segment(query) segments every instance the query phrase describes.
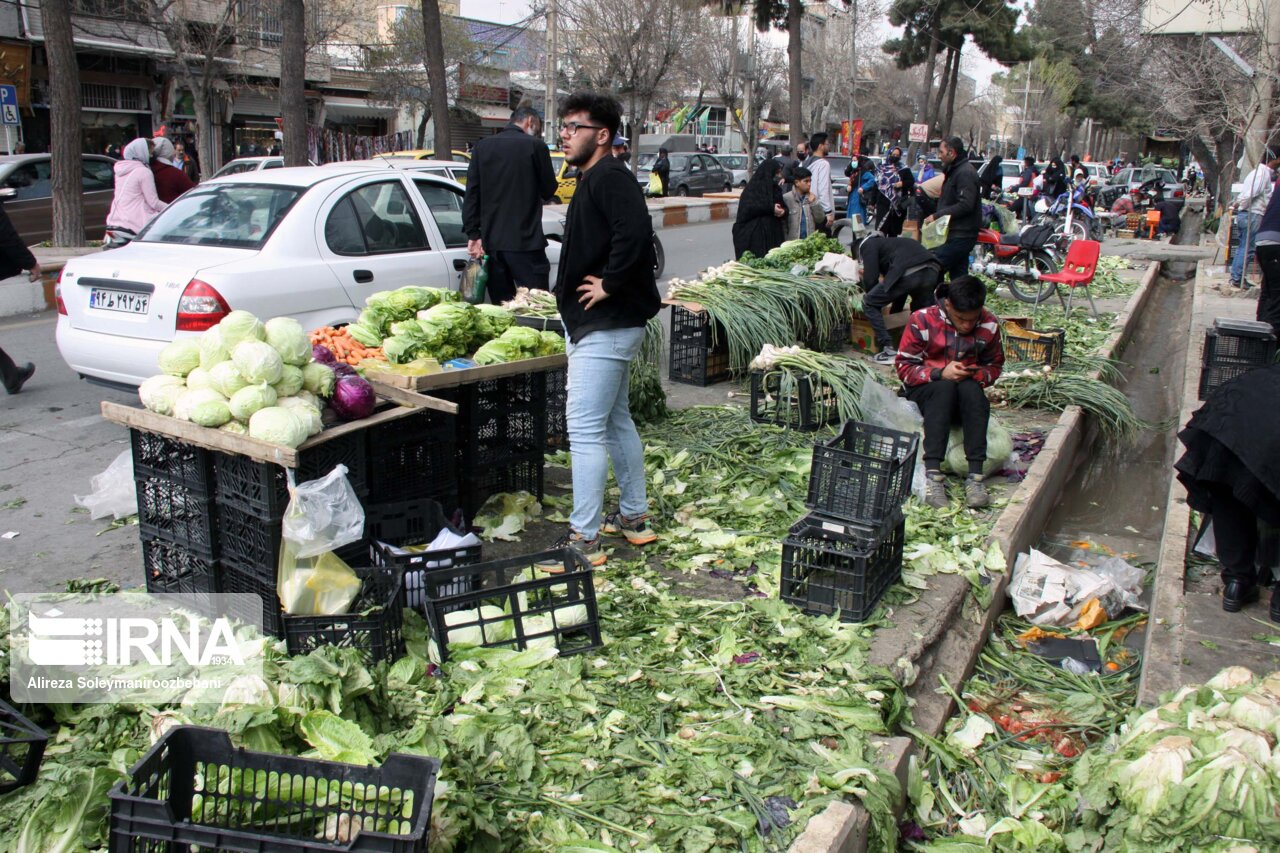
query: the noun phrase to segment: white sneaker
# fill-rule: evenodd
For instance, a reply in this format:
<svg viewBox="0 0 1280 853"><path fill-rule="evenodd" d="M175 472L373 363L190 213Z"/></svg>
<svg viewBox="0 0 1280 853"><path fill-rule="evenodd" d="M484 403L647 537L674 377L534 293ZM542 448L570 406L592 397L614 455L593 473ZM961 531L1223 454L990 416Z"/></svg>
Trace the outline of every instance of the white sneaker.
<svg viewBox="0 0 1280 853"><path fill-rule="evenodd" d="M889 346L884 348L873 356L873 361L878 364L885 365L890 365L894 364L898 353L893 347Z"/></svg>

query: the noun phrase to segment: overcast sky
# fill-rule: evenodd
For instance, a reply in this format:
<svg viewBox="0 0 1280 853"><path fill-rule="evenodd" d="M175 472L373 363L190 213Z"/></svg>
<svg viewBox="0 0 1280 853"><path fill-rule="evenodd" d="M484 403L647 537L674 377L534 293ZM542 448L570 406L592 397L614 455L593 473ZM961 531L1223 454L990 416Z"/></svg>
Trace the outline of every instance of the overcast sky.
<svg viewBox="0 0 1280 853"><path fill-rule="evenodd" d="M530 14L531 4L526 0L460 0L460 11L463 16L500 23L513 23L523 20ZM982 91L989 85L992 75L1002 69L999 65L989 60L970 45L962 59L964 73L974 77L978 83L978 90ZM887 38L894 28L889 27L885 21L884 26ZM777 37L785 46L785 37L780 32Z"/></svg>

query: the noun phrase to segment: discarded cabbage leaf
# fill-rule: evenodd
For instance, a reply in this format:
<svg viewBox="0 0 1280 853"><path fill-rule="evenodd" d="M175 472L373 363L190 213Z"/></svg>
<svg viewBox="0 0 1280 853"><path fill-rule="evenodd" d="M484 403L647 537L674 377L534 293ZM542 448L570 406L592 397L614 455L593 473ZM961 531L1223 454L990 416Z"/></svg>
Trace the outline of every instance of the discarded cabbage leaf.
<svg viewBox="0 0 1280 853"><path fill-rule="evenodd" d="M502 493L491 496L480 509L474 520L475 526L482 528L481 538L490 541L497 539L508 541L517 541L519 533L524 530L527 523L540 515L542 508L536 497L525 491L511 493Z"/></svg>

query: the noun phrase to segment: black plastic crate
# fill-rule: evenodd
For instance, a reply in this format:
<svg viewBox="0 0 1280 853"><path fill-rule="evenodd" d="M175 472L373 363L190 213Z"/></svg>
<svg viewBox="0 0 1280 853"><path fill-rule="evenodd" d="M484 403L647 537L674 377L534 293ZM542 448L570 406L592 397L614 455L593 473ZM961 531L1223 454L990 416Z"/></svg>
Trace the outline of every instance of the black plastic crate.
<svg viewBox="0 0 1280 853"><path fill-rule="evenodd" d="M0 795L35 781L49 737L45 731L28 720L13 707L0 700Z"/></svg>
<svg viewBox="0 0 1280 853"><path fill-rule="evenodd" d="M368 468L370 494L381 501L396 501L429 498L440 500L456 495L457 484L456 431L455 416L431 410L424 410L418 413L371 427L367 437L369 459Z"/></svg>
<svg viewBox="0 0 1280 853"><path fill-rule="evenodd" d="M817 513L838 520L864 524L877 525L894 515L909 494L919 442L917 435L849 420L836 438L814 446L806 505Z"/></svg>
<svg viewBox="0 0 1280 853"><path fill-rule="evenodd" d="M564 325L559 316L547 318L527 316L516 314L514 320L514 324L536 329L540 331L551 331L563 336L566 334Z"/></svg>
<svg viewBox="0 0 1280 853"><path fill-rule="evenodd" d="M213 458L218 504L273 517L281 517L288 503L287 482L284 467L272 463L262 462L234 454L216 453ZM365 431L356 431L324 442L299 453L299 463L294 473L295 481L299 483L321 478L329 474L338 463L347 466L347 477L356 493L362 495L368 492L368 460Z"/></svg>
<svg viewBox="0 0 1280 853"><path fill-rule="evenodd" d="M829 385L819 379L816 393L809 376L781 370L753 371L751 377L750 417L754 422L775 424L803 431L814 431L839 421L838 401Z"/></svg>
<svg viewBox="0 0 1280 853"><path fill-rule="evenodd" d="M1233 334L1211 327L1206 334L1198 392L1199 399L1205 400L1220 386L1256 368L1270 366L1275 362L1276 350L1276 341L1273 335L1261 337L1250 334Z"/></svg>
<svg viewBox="0 0 1280 853"><path fill-rule="evenodd" d="M602 645L591 565L577 549L563 548L535 554L428 572L428 583L438 586L470 584L472 591L427 600L427 619L441 662L448 660L450 643L460 642L460 634L479 641L476 645L524 649L555 645L563 656L595 649ZM541 562L555 562L558 571L552 573L536 565Z"/></svg>
<svg viewBox="0 0 1280 853"><path fill-rule="evenodd" d="M217 590L221 593L257 594L263 602L262 621L264 633L279 638L283 637L283 614L277 590L276 570L273 565L269 578L260 566L243 566L231 560L219 561L217 572Z"/></svg>
<svg viewBox="0 0 1280 853"><path fill-rule="evenodd" d="M528 491L541 501L544 495L544 456L542 450L538 450L522 458L513 458L486 468L461 468L458 487L462 511L466 519L472 519L487 499L492 495L507 492Z"/></svg>
<svg viewBox="0 0 1280 853"><path fill-rule="evenodd" d="M838 612L841 622L862 622L869 618L884 593L901 575L905 525L900 513L886 524L878 527L837 523L811 515L793 525L783 544L780 592L780 598L810 614L827 616Z"/></svg>
<svg viewBox="0 0 1280 853"><path fill-rule="evenodd" d="M1064 350L1066 333L1064 329L1051 329L1040 331L1025 331L1021 333L1012 331L1006 327L1003 331L1003 346L1006 362L1025 362L1056 367L1060 365Z"/></svg>
<svg viewBox="0 0 1280 853"><path fill-rule="evenodd" d="M374 565L396 567L405 572L405 604L413 609L424 610L426 599L472 591L467 575L459 584L447 579L436 580L434 576L428 584L429 570L450 568L478 563L482 558L482 549L480 545L401 554L395 553L392 547L429 544L447 527L451 527L440 504L431 500L380 506L369 514L365 534L371 540Z"/></svg>
<svg viewBox="0 0 1280 853"><path fill-rule="evenodd" d="M274 583L279 559L282 540L282 516L266 516L224 504L218 511L222 544L221 559L232 561L247 571L256 571L259 577Z"/></svg>
<svg viewBox="0 0 1280 853"><path fill-rule="evenodd" d="M405 654L402 631L405 585L404 574L398 567L386 568L359 568L353 569L362 582L361 590L345 614L315 616L283 615L283 625L288 652L292 655L306 654L324 645L358 648L366 654L368 662L394 661Z"/></svg>
<svg viewBox="0 0 1280 853"><path fill-rule="evenodd" d="M514 410L527 411L541 411L545 404L546 388L546 370L471 382L452 388L438 389L428 393L455 402L460 406L457 418L459 425L467 421L483 420L497 413Z"/></svg>
<svg viewBox="0 0 1280 853"><path fill-rule="evenodd" d="M548 414L540 407L535 409L517 409L489 413L482 417L470 417L459 421L466 425L459 428L458 438L458 457L461 470L497 465L509 459L526 457L534 453L543 453L547 444L546 431Z"/></svg>
<svg viewBox="0 0 1280 853"><path fill-rule="evenodd" d="M726 380L730 375L729 355L727 335L721 324L712 322L706 312L694 313L681 306L672 306L672 332L669 343L669 380L678 383L705 386Z"/></svg>
<svg viewBox="0 0 1280 853"><path fill-rule="evenodd" d="M173 438L136 429L130 429L134 476L165 479L181 484L189 490L193 496L208 498L214 495L212 452Z"/></svg>
<svg viewBox="0 0 1280 853"><path fill-rule="evenodd" d="M217 563L183 546L160 539L143 538L142 547L146 590L150 593L211 593L217 591L216 575Z"/></svg>
<svg viewBox="0 0 1280 853"><path fill-rule="evenodd" d="M380 767L365 767L313 759L254 752L233 746L225 730L180 725L168 731L110 791L110 853L175 853L192 849L294 853L298 851L375 851L379 853L425 853L428 847L432 801L440 762L430 757L392 753Z"/></svg>
<svg viewBox="0 0 1280 853"><path fill-rule="evenodd" d="M546 447L552 451L569 448L569 441L567 423L567 394L568 384L567 367L547 372L546 377Z"/></svg>
<svg viewBox="0 0 1280 853"><path fill-rule="evenodd" d="M218 533L214 501L199 491L188 487L181 482L162 477L135 475L140 534L143 539L160 539L186 547L193 553L210 560L217 558Z"/></svg>
<svg viewBox="0 0 1280 853"><path fill-rule="evenodd" d="M818 333L817 328L813 329L805 339L804 343L807 348L820 352L841 352L851 343L851 331L849 321L837 324L824 336Z"/></svg>

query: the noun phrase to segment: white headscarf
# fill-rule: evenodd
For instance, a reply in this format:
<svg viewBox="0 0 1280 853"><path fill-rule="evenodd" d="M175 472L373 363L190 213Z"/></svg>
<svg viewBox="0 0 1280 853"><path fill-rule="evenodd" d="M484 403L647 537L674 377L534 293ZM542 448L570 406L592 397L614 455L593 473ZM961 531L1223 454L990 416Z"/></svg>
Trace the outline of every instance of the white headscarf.
<svg viewBox="0 0 1280 853"><path fill-rule="evenodd" d="M125 146L123 153L124 159L137 161L146 164L150 161L150 154L146 138L136 138Z"/></svg>
<svg viewBox="0 0 1280 853"><path fill-rule="evenodd" d="M174 165L175 149L174 145L168 138L162 137L157 137L153 139L154 151L154 158L170 165Z"/></svg>

